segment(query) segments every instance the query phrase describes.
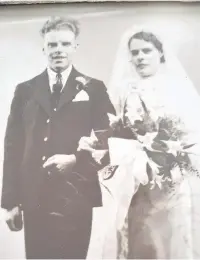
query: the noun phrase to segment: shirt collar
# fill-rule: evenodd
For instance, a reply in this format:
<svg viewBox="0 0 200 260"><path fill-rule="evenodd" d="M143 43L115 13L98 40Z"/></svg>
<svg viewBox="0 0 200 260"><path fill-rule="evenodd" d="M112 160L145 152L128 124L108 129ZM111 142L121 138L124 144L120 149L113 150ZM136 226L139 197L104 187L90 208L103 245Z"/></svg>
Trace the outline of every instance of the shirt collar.
<svg viewBox="0 0 200 260"><path fill-rule="evenodd" d="M47 70L49 81L49 85L52 93L53 87L53 86L56 82L57 78L56 77L57 73L48 67L47 66ZM62 81L63 87L63 89L65 85L70 74L72 69L72 65L71 64L68 68L61 73L62 77Z"/></svg>

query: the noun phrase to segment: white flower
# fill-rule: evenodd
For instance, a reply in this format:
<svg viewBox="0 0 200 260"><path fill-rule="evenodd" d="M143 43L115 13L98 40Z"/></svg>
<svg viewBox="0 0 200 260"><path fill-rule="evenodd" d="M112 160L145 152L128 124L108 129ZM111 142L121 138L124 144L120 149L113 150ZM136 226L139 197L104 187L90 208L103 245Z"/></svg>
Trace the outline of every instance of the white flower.
<svg viewBox="0 0 200 260"><path fill-rule="evenodd" d="M118 124L120 124L120 120L122 120L122 115L121 114L116 116L112 114L108 113L107 113L110 125L111 128L115 129Z"/></svg>
<svg viewBox="0 0 200 260"><path fill-rule="evenodd" d="M178 141L162 141L168 146L169 150L167 152L172 154L176 157L178 152L182 151L183 147L182 142Z"/></svg>
<svg viewBox="0 0 200 260"><path fill-rule="evenodd" d="M150 150L153 151L152 146L153 143L155 138L156 137L158 133L156 132L152 132L154 133L147 133L143 136L139 136L138 134L138 139L143 145L143 147L145 147Z"/></svg>
<svg viewBox="0 0 200 260"><path fill-rule="evenodd" d="M155 188L156 187L156 183L161 190L162 188L162 182L164 182L164 178L163 180L164 175L163 173L163 175L159 176L161 175L155 175L155 177L151 182L150 180L151 187L150 188L151 190Z"/></svg>
<svg viewBox="0 0 200 260"><path fill-rule="evenodd" d="M78 78L77 76L75 80L82 84L84 87L89 81L90 80L85 77L79 76Z"/></svg>

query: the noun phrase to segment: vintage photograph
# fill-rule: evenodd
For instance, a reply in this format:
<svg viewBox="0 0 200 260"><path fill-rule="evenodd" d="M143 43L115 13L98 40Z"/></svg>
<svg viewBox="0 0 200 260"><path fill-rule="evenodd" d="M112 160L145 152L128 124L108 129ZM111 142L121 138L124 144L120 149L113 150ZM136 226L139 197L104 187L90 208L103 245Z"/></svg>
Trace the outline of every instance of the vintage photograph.
<svg viewBox="0 0 200 260"><path fill-rule="evenodd" d="M0 141L0 159L1 163L0 180L0 259L200 259L200 123L199 119L200 107L200 47L199 22L200 3L89 3L82 4L39 5L0 7L0 80L1 84Z"/></svg>

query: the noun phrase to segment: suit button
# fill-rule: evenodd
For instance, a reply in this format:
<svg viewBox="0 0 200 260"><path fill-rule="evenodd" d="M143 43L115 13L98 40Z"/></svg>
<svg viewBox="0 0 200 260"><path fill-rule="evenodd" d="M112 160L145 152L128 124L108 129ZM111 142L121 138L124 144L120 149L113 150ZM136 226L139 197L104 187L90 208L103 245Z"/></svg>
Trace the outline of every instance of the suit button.
<svg viewBox="0 0 200 260"><path fill-rule="evenodd" d="M45 137L44 139L45 143L48 139L48 137Z"/></svg>
<svg viewBox="0 0 200 260"><path fill-rule="evenodd" d="M42 158L43 162L46 158L46 156L43 156Z"/></svg>
<svg viewBox="0 0 200 260"><path fill-rule="evenodd" d="M48 120L45 122L49 123L50 121L50 119L46 119Z"/></svg>
<svg viewBox="0 0 200 260"><path fill-rule="evenodd" d="M54 112L55 111L58 109L54 108Z"/></svg>

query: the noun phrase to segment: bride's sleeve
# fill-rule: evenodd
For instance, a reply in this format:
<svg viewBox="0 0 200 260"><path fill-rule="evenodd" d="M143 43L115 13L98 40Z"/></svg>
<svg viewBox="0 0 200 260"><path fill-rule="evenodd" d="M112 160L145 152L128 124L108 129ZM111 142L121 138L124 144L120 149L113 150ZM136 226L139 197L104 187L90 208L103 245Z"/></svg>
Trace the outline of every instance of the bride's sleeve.
<svg viewBox="0 0 200 260"><path fill-rule="evenodd" d="M197 126L192 121L191 119L190 121L182 117L182 121L184 122L185 133L183 137L182 138L182 143L186 148L186 146L189 148L185 149L185 151L188 155L190 159L192 166L197 170L198 170L200 176L200 132Z"/></svg>

